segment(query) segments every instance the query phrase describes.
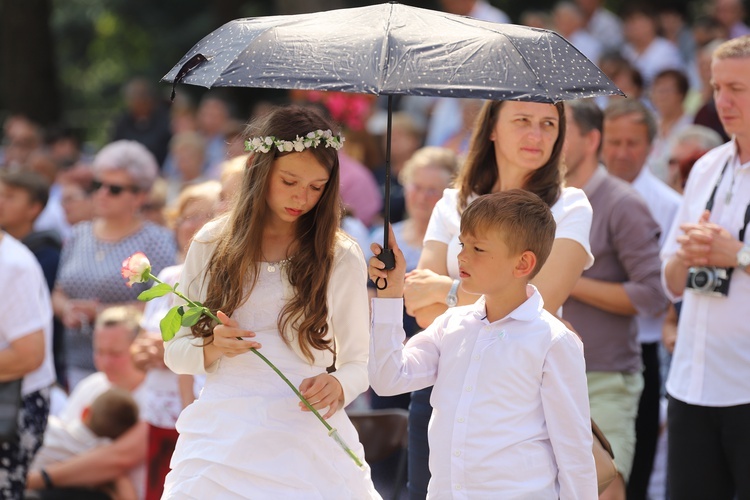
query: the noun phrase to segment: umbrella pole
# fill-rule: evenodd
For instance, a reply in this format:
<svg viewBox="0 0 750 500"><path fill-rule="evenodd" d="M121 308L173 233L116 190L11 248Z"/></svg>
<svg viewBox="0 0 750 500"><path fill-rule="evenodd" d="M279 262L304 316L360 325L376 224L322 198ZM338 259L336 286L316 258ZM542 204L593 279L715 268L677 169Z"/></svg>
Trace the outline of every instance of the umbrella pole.
<svg viewBox="0 0 750 500"><path fill-rule="evenodd" d="M384 214L384 234L383 251L376 257L385 264L384 270L390 270L395 268L395 255L389 244L390 210L391 163L390 165L391 147L392 117L392 95L388 95L388 108L387 121L386 144L385 171ZM376 287L382 290L387 287L387 279L384 279L382 288L379 278L376 282Z"/></svg>

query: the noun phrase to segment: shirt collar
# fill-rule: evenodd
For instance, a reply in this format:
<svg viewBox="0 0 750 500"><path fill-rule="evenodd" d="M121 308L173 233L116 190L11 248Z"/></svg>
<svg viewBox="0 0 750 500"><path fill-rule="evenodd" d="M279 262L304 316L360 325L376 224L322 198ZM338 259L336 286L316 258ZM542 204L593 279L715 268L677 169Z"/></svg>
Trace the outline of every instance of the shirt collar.
<svg viewBox="0 0 750 500"><path fill-rule="evenodd" d="M543 298L534 285L528 284L526 288L527 298L522 304L512 311L505 317L494 323L499 323L511 319L527 322L532 321L539 317L544 305ZM484 294L475 302L473 312L475 319L487 321L486 304Z"/></svg>

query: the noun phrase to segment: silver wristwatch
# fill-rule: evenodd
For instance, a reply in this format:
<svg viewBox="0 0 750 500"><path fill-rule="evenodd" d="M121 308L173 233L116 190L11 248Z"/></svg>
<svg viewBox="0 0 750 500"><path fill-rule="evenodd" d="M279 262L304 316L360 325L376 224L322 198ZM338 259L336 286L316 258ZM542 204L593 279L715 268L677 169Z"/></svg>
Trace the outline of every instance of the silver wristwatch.
<svg viewBox="0 0 750 500"><path fill-rule="evenodd" d="M457 305L458 301L457 291L460 284L460 280L456 278L453 282L449 292L446 298L446 304L450 307L454 307Z"/></svg>
<svg viewBox="0 0 750 500"><path fill-rule="evenodd" d="M737 267L747 270L748 266L750 266L750 245L745 245L747 246L743 246L737 254Z"/></svg>

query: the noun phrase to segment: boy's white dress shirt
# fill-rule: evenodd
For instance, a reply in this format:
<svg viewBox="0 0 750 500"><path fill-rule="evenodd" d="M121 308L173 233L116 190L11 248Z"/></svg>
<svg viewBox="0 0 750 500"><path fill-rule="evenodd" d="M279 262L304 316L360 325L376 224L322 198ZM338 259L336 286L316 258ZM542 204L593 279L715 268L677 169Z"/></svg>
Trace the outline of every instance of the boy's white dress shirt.
<svg viewBox="0 0 750 500"><path fill-rule="evenodd" d="M582 342L558 320L543 309L542 296L530 284L527 289L528 299L503 319L490 324L486 318L484 296L474 304L450 309L424 331L412 337L406 345L402 325L403 299L373 299L369 370L371 386L380 395L400 394L434 385L431 402L434 409L429 427L431 481L428 488L429 498L475 498L594 499L598 498Z"/></svg>

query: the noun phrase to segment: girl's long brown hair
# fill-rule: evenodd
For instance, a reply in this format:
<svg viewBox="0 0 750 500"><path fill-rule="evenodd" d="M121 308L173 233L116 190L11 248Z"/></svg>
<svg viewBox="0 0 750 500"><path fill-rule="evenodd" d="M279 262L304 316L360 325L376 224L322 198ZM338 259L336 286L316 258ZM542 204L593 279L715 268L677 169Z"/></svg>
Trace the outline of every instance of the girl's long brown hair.
<svg viewBox="0 0 750 500"><path fill-rule="evenodd" d="M477 118L466 160L457 179L456 184L459 190L458 199L458 209L461 213L467 206L468 198L473 194L482 195L490 193L500 177L493 143L490 138L498 118L499 112L504 101L488 101L484 105ZM528 177L523 188L537 195L551 207L560 196L563 177L560 163L566 128L564 104L558 103L554 105L557 110L559 119L558 136L554 144L549 160ZM495 140L503 140L498 136Z"/></svg>
<svg viewBox="0 0 750 500"><path fill-rule="evenodd" d="M297 328L299 346L304 355L312 362L314 350L330 350L332 341L324 338L328 331L327 316L328 312L327 289L333 263L335 242L339 228L342 209L339 197L339 163L337 151L322 144L309 150L329 172L329 179L316 206L297 220L293 257L285 268L295 292L280 313L277 325L284 341L290 341L284 333ZM211 310L220 310L230 315L247 300L259 275L259 264L263 259L261 248L264 225L268 212L267 199L268 186L274 160L280 156L293 153L281 153L274 147L270 153L255 153L249 161L235 205L218 237L218 244L208 264L206 276L208 283L204 305ZM287 106L278 108L264 118L247 126L246 137L270 136L291 141L312 131L330 129L337 133L330 122L311 107ZM211 338L214 324L204 317L192 330L196 337Z"/></svg>

